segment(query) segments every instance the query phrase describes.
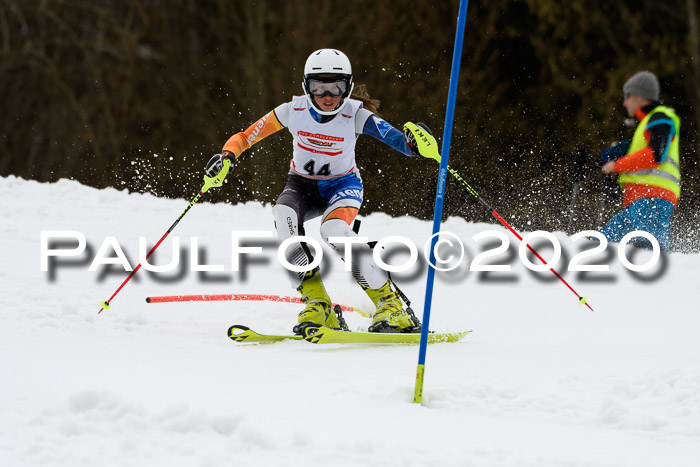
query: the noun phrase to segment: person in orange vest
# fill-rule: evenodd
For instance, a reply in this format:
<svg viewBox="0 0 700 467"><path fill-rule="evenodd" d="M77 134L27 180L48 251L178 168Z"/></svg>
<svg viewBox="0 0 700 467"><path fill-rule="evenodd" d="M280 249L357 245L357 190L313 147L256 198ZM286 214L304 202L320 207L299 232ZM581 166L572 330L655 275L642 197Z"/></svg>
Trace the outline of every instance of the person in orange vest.
<svg viewBox="0 0 700 467"><path fill-rule="evenodd" d="M618 180L623 192L623 209L614 215L600 232L611 242L618 242L629 232L640 230L653 234L663 251L670 252L670 217L678 203L680 192L680 175L679 142L680 120L673 109L662 104L659 98L660 88L657 77L652 72L644 71L635 74L623 85L624 105L629 117L635 117L639 121L628 150L621 158L604 163L602 173L612 175L619 174ZM649 245L645 239L640 244Z"/></svg>

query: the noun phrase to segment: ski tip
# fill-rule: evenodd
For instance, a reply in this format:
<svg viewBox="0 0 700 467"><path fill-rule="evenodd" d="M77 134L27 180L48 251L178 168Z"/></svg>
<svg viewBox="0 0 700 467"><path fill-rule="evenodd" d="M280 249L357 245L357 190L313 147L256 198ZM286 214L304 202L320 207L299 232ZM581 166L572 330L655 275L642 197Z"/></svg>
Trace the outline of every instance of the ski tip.
<svg viewBox="0 0 700 467"><path fill-rule="evenodd" d="M229 327L227 334L229 338L237 342L243 342L246 338L245 333L250 330L247 327L238 325L233 325Z"/></svg>
<svg viewBox="0 0 700 467"><path fill-rule="evenodd" d="M227 333L228 337L234 341L239 342L246 341L244 340L248 337L244 334L250 329L248 327L236 325L229 326L229 328Z"/></svg>
<svg viewBox="0 0 700 467"><path fill-rule="evenodd" d="M250 328L242 325L233 325L229 327L228 332L228 336L233 339L234 338L238 336L238 335L250 330Z"/></svg>

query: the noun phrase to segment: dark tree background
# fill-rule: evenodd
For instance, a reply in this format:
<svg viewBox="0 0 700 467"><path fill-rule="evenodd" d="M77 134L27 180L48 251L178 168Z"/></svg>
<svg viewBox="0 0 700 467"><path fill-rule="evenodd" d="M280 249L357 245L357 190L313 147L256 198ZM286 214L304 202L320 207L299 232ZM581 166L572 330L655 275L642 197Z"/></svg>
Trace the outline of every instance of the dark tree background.
<svg viewBox="0 0 700 467"><path fill-rule="evenodd" d="M239 132L275 106L300 93L304 60L312 50L325 47L341 48L351 59L357 83L366 83L372 95L382 101L381 114L398 128L407 120L426 122L440 139L443 128L458 2L410 0L337 2L302 0L287 2L236 0L0 0L0 173L45 181L70 178L95 187L109 186L164 196L189 198L201 187L202 167L232 133ZM664 103L675 108L681 118L682 197L673 221L674 250L697 251L700 217L700 176L698 127L700 123L700 55L697 0L647 0L623 1L495 0L469 3L450 161L469 183L519 229L567 230L573 187L573 158L577 149L588 150L573 219L573 231L597 227L601 199L600 150L633 130L623 127L622 84L634 71L651 70L660 78ZM364 213L380 210L395 215L432 216L437 170L435 162L402 156L370 138L360 138L357 160L366 183ZM224 188L213 193L212 200L273 202L283 186L290 157L290 135L282 131L245 153ZM457 184L450 182L445 213L474 221L493 222L490 214ZM606 206L604 220L620 205Z"/></svg>

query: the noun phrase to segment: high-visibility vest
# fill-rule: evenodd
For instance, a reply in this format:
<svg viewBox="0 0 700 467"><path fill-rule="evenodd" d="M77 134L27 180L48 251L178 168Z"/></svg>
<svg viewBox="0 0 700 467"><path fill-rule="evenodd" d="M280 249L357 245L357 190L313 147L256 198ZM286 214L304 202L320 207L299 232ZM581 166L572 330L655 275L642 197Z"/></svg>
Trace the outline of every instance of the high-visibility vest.
<svg viewBox="0 0 700 467"><path fill-rule="evenodd" d="M679 139L680 119L671 108L664 106L657 106L641 121L636 130L627 154L631 154L649 145L644 136L644 132L651 116L660 112L666 115L671 122L665 121L665 123L672 123L672 128L669 136L670 140L666 147L667 154L663 163L655 168L625 173L621 173L617 181L622 187L626 184L641 184L655 186L671 191L678 197L680 196L680 172L679 149Z"/></svg>

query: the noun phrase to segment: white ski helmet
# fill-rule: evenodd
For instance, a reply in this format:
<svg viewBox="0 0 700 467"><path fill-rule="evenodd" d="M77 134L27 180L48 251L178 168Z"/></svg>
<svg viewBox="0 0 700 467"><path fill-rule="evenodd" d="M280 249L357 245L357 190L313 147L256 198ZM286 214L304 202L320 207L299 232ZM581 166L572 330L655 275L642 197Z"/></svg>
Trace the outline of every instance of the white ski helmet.
<svg viewBox="0 0 700 467"><path fill-rule="evenodd" d="M334 49L321 49L312 53L307 59L304 68L304 77L302 85L307 98L317 112L323 115L334 115L339 112L343 105L346 98L351 95L354 85L352 78L352 70L350 62L347 56L341 51ZM315 87L311 85L318 82L325 83L335 83L334 92L326 91L332 95L336 92L343 97L338 105L333 111L323 111L317 107L313 99L312 92Z"/></svg>

